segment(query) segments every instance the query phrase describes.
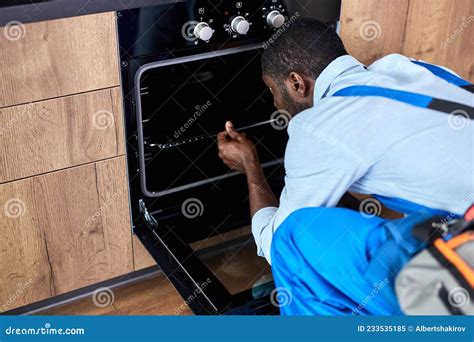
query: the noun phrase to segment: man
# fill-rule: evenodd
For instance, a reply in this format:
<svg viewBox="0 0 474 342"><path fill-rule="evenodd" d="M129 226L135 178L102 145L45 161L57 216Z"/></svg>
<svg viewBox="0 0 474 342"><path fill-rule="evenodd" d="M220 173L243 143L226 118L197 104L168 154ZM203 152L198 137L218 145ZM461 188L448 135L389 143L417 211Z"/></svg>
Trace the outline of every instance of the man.
<svg viewBox="0 0 474 342"><path fill-rule="evenodd" d="M397 221L396 228L409 240L409 229L429 213L462 215L474 198L474 125L471 119L474 96L456 75L438 67L417 64L402 55L390 55L366 67L348 54L337 34L324 24L312 19L298 19L262 55L263 80L273 94L275 106L280 110L288 111L292 117L288 127L289 139L285 156L285 187L278 201L267 184L252 142L237 131L229 121L218 139L219 157L232 169L244 172L247 177L252 219L252 231L260 254L272 264L272 256L278 258L278 263L274 260L273 269L277 284L289 284L301 292L293 293L297 305L286 313L314 313L337 314L354 312L372 285L360 284L360 277L371 278L363 272L379 245L388 238L386 221L378 218L366 218L357 213L334 208L346 191L374 195L389 207L412 217L409 221ZM372 302L372 308L357 309L363 313L393 314L397 312L396 303L390 293ZM410 255L421 246L410 240L411 245L396 265L384 265L392 278ZM437 109L425 108L422 99L444 104ZM352 285L343 286L347 281L340 280L349 275ZM384 275L379 269L370 274Z"/></svg>

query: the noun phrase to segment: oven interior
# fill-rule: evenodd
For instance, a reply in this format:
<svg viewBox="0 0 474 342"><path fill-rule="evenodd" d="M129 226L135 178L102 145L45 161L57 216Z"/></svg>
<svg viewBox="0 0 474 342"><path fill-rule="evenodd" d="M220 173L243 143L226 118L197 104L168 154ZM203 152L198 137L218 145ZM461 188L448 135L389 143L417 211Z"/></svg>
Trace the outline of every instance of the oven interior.
<svg viewBox="0 0 474 342"><path fill-rule="evenodd" d="M236 128L244 128L243 132L254 142L263 165L277 165L283 156L287 136L284 127L279 126L276 117L284 118L284 113L276 112L271 94L260 79L261 71L260 63L261 49L256 49L240 52L236 49L233 53L209 58L194 56L189 60L182 58L170 64L152 66L141 74L136 87L140 89L141 105L141 116L139 123L143 133L144 156L142 169L144 190L152 197L160 197L198 187L203 189L218 188L222 180L228 178L240 178L235 172L231 172L217 156L216 134L224 130L224 123L230 119Z"/></svg>

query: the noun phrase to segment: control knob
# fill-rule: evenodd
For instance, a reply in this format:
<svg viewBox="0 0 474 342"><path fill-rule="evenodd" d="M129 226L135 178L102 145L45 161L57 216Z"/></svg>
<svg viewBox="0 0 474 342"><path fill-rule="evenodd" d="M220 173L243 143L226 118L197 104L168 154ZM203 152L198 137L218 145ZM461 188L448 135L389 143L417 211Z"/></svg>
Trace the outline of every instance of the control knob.
<svg viewBox="0 0 474 342"><path fill-rule="evenodd" d="M234 32L239 34L241 35L245 35L248 33L250 26L249 22L242 16L236 16L231 22L231 28Z"/></svg>
<svg viewBox="0 0 474 342"><path fill-rule="evenodd" d="M214 31L208 24L204 22L201 22L195 25L194 32L193 32L195 36L196 37L201 40L206 41L210 40L212 37L214 33Z"/></svg>
<svg viewBox="0 0 474 342"><path fill-rule="evenodd" d="M274 10L267 15L267 24L274 28L280 28L285 22L285 18L278 10Z"/></svg>

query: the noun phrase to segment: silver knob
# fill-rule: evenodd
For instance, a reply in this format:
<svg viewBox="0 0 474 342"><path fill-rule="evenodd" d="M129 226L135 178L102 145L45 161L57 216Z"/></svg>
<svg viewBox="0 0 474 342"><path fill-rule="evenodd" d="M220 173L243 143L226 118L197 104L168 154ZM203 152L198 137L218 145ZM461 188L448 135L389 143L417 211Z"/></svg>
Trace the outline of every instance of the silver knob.
<svg viewBox="0 0 474 342"><path fill-rule="evenodd" d="M236 16L231 22L231 27L233 31L237 33L242 35L246 35L248 33L250 26L249 22L242 16Z"/></svg>
<svg viewBox="0 0 474 342"><path fill-rule="evenodd" d="M267 24L275 28L280 28L284 24L286 19L285 18L278 10L274 10L267 15Z"/></svg>
<svg viewBox="0 0 474 342"><path fill-rule="evenodd" d="M200 22L195 26L194 31L194 35L199 39L205 41L207 41L211 39L214 33L214 31L208 24L204 22Z"/></svg>

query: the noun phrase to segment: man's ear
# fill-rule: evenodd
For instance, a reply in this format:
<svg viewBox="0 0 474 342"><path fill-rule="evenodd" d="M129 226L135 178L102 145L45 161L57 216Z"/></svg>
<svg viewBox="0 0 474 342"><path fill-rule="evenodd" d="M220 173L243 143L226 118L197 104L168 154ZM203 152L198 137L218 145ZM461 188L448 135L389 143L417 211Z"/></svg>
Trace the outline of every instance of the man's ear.
<svg viewBox="0 0 474 342"><path fill-rule="evenodd" d="M288 77L286 82L288 87L294 95L304 98L308 95L309 88L307 83L306 83L304 78L299 74L295 72L291 72Z"/></svg>

